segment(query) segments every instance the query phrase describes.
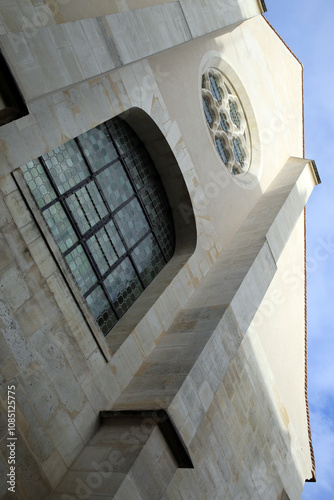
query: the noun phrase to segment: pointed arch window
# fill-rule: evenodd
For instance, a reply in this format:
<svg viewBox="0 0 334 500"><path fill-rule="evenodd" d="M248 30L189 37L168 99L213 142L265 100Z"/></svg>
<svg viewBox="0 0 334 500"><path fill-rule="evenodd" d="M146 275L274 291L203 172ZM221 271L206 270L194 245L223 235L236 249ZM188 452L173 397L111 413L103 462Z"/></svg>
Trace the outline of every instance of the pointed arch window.
<svg viewBox="0 0 334 500"><path fill-rule="evenodd" d="M22 167L23 175L42 214L103 334L106 335L131 306L172 257L175 247L175 235L171 209L158 173L144 145L129 125L122 118L116 117L68 142Z"/></svg>

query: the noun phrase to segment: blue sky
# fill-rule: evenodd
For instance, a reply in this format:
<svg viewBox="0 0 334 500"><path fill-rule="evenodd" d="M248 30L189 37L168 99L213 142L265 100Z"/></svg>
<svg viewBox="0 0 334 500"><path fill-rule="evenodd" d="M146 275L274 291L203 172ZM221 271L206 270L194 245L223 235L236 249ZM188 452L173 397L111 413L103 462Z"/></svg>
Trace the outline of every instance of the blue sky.
<svg viewBox="0 0 334 500"><path fill-rule="evenodd" d="M315 189L307 205L308 287L308 345L309 397L312 435L317 471L317 482L305 484L302 500L327 500L334 499L334 483L333 479L334 457L334 332L333 310L334 280L334 226L333 222L334 208L334 98L333 94L334 80L334 0L265 0L268 10L266 17L302 63L304 67L305 133L306 157L315 160L323 183Z"/></svg>

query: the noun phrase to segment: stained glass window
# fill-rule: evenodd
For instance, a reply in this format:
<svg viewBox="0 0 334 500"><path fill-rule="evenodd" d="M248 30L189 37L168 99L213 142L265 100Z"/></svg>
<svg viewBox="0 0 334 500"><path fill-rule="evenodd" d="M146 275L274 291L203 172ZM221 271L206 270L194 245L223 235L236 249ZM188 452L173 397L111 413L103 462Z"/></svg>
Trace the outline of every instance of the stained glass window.
<svg viewBox="0 0 334 500"><path fill-rule="evenodd" d="M219 154L224 163L227 164L229 159L229 154L225 144L225 142L220 136L218 139L217 137L215 141L216 143L216 147Z"/></svg>
<svg viewBox="0 0 334 500"><path fill-rule="evenodd" d="M226 114L227 113L221 112L220 117L220 124L223 131L228 132L229 128L230 128Z"/></svg>
<svg viewBox="0 0 334 500"><path fill-rule="evenodd" d="M174 226L170 206L158 173L145 147L130 126L120 118L114 118L70 141L22 167L22 172L33 196L45 219L62 253L102 332L106 335L173 256L175 245Z"/></svg>
<svg viewBox="0 0 334 500"><path fill-rule="evenodd" d="M241 144L241 142L239 138L233 138L233 145L234 155L238 163L243 167L245 159L245 152L242 147Z"/></svg>
<svg viewBox="0 0 334 500"><path fill-rule="evenodd" d="M231 117L232 122L235 124L238 129L240 129L240 116L238 112L237 106L234 101L229 100L230 115Z"/></svg>
<svg viewBox="0 0 334 500"><path fill-rule="evenodd" d="M208 97L204 95L203 100L203 107L206 119L209 126L210 126L210 128L214 121L214 113L210 105L210 101Z"/></svg>
<svg viewBox="0 0 334 500"><path fill-rule="evenodd" d="M222 100L222 90L220 86L219 87L219 82L217 76L213 74L210 74L209 77L210 86L210 90L213 96L217 101L220 104Z"/></svg>
<svg viewBox="0 0 334 500"><path fill-rule="evenodd" d="M220 70L213 68L209 68L202 76L202 92L203 110L210 133L211 138L219 155L225 166L232 175L237 175L248 171L250 164L250 136L247 122L245 114L239 98L234 88L231 83Z"/></svg>

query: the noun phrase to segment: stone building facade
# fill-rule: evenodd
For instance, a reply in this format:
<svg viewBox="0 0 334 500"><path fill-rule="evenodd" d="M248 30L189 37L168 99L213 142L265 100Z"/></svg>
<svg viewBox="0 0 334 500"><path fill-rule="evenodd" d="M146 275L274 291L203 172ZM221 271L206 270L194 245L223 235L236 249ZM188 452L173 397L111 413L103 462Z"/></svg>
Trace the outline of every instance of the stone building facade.
<svg viewBox="0 0 334 500"><path fill-rule="evenodd" d="M308 413L306 351L305 205L313 187L320 182L314 162L304 158L302 66L262 16L266 6L259 0L137 0L45 0L4 0L0 7L1 82L0 117L0 319L1 428L0 498L29 500L112 499L122 500L187 499L300 499L305 481L316 480Z"/></svg>

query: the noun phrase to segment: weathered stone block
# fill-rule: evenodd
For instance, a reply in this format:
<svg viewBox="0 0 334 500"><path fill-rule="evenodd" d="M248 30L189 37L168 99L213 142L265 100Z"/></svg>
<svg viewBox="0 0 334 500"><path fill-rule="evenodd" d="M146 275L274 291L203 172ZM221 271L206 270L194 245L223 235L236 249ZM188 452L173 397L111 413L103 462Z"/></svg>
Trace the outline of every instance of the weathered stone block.
<svg viewBox="0 0 334 500"><path fill-rule="evenodd" d="M196 390L190 380L191 379L186 379L182 386L180 390L180 394L186 406L189 410L189 414L191 419L194 424L196 429L200 424L204 416L204 410Z"/></svg>
<svg viewBox="0 0 334 500"><path fill-rule="evenodd" d="M17 480L18 490L18 498L33 498L36 500L44 500L51 491L50 486L40 469L36 460L26 444L19 431L16 431L16 435L17 439L16 444L16 476L19 480ZM7 454L7 450L5 450L7 439L0 444L1 449L5 457Z"/></svg>
<svg viewBox="0 0 334 500"><path fill-rule="evenodd" d="M15 316L25 336L28 337L32 334L38 330L42 328L46 321L45 313L43 313L36 300L32 297L29 299L16 310Z"/></svg>
<svg viewBox="0 0 334 500"><path fill-rule="evenodd" d="M157 427L152 433L148 440L139 457L134 464L128 476L133 480L136 485L140 495L144 498L149 498L153 500L160 499L174 473L175 473L177 466L166 443ZM145 470L153 464L153 474L147 475Z"/></svg>
<svg viewBox="0 0 334 500"><path fill-rule="evenodd" d="M58 271L50 276L47 280L47 282L61 310L67 321L67 325L68 325L86 357L87 358L93 353L96 348L96 342L87 325L70 292L67 285Z"/></svg>
<svg viewBox="0 0 334 500"><path fill-rule="evenodd" d="M47 429L50 439L53 442L65 464L69 467L80 451L83 447L84 444L73 423L69 415L64 409L60 409L50 421Z"/></svg>
<svg viewBox="0 0 334 500"><path fill-rule="evenodd" d="M0 264L0 270L5 267L12 262L13 262L13 256L4 236L1 232L0 235L0 253L1 257Z"/></svg>
<svg viewBox="0 0 334 500"><path fill-rule="evenodd" d="M26 281L26 275L34 265L34 261L25 242L17 228L14 222L4 228L3 233L15 259L16 263L21 271Z"/></svg>
<svg viewBox="0 0 334 500"><path fill-rule="evenodd" d="M9 194L5 197L5 201L6 205L18 228L21 228L27 224L32 221L31 215L26 206L18 190L15 190Z"/></svg>
<svg viewBox="0 0 334 500"><path fill-rule="evenodd" d="M33 240L29 245L29 250L41 273L44 278L48 278L51 275L58 270L58 268L54 259L44 241L42 237Z"/></svg>
<svg viewBox="0 0 334 500"><path fill-rule="evenodd" d="M10 360L8 360L1 369L1 372L7 382L14 378L15 378L18 373L18 369L16 365Z"/></svg>
<svg viewBox="0 0 334 500"><path fill-rule="evenodd" d="M45 424L58 409L59 403L55 393L42 370L38 370L30 371L28 367L24 370L22 370L18 379L24 390L26 395L31 402L37 415L42 423Z"/></svg>
<svg viewBox="0 0 334 500"><path fill-rule="evenodd" d="M59 398L68 412L74 416L83 408L84 402L84 395L78 383L75 379L70 369L65 368L54 378L53 383L56 390Z"/></svg>
<svg viewBox="0 0 334 500"><path fill-rule="evenodd" d="M3 292L10 306L14 309L16 309L21 306L24 302L30 298L30 292L17 267L12 267L8 269L3 271L0 276L0 288Z"/></svg>
<svg viewBox="0 0 334 500"><path fill-rule="evenodd" d="M10 223L12 219L11 215L7 207L2 198L0 198L0 226L1 228L4 227Z"/></svg>
<svg viewBox="0 0 334 500"><path fill-rule="evenodd" d="M57 450L54 450L46 461L42 464L43 471L45 475L50 483L51 487L54 488L65 474L67 470L67 468Z"/></svg>
<svg viewBox="0 0 334 500"><path fill-rule="evenodd" d="M206 413L211 404L214 396L210 387L210 386L207 381L204 381L199 390L199 397L202 403L202 404L205 411Z"/></svg>
<svg viewBox="0 0 334 500"><path fill-rule="evenodd" d="M3 337L12 355L21 369L33 362L34 358L31 348L24 335L20 327L13 316L9 307L3 300L0 300L0 316L4 327L3 332Z"/></svg>
<svg viewBox="0 0 334 500"><path fill-rule="evenodd" d="M53 381L58 374L67 369L67 365L63 354L58 344L54 341L52 333L47 327L44 327L35 332L30 338L31 345L35 348L36 355L44 369L48 374L49 378Z"/></svg>
<svg viewBox="0 0 334 500"><path fill-rule="evenodd" d="M19 408L23 415L27 425L27 429L25 437L31 450L40 462L44 462L50 455L54 448L44 431L37 418L38 413L34 412L21 387L19 385L16 389L16 400Z"/></svg>
<svg viewBox="0 0 334 500"><path fill-rule="evenodd" d="M141 365L143 363L144 357L143 351L141 350L140 345L135 335L129 335L123 344L120 350L124 356L127 361L131 372L133 376Z"/></svg>
<svg viewBox="0 0 334 500"><path fill-rule="evenodd" d="M91 50L91 46L82 26L81 22L76 22L65 25L65 29L74 51L80 66L85 78L87 78L98 75L100 73L100 69L94 56ZM87 58L87 53L89 55Z"/></svg>
<svg viewBox="0 0 334 500"><path fill-rule="evenodd" d="M116 376L118 383L123 390L128 385L132 378L130 366L122 353L118 351L113 357L111 363L110 362L111 369Z"/></svg>
<svg viewBox="0 0 334 500"><path fill-rule="evenodd" d="M54 339L57 343L68 363L79 382L80 383L91 373L85 361L85 358L77 342L72 336L65 323L63 323L54 331L53 335Z"/></svg>
<svg viewBox="0 0 334 500"><path fill-rule="evenodd" d="M40 236L40 232L38 227L37 226L33 220L31 223L29 223L21 229L21 234L26 244L28 245L38 238Z"/></svg>
<svg viewBox="0 0 334 500"><path fill-rule="evenodd" d="M103 410L108 407L109 403L106 397L101 390L100 387L99 381L94 378L89 374L86 379L81 384L82 389L87 397L92 407L97 411Z"/></svg>
<svg viewBox="0 0 334 500"><path fill-rule="evenodd" d="M168 409L170 415L173 421L179 429L182 426L189 413L189 409L186 406L179 392L178 392L171 403Z"/></svg>
<svg viewBox="0 0 334 500"><path fill-rule="evenodd" d="M114 498L114 500L129 500L130 498L134 500L142 500L142 498L139 493L136 485L132 479L128 476L126 476L126 477L119 488Z"/></svg>
<svg viewBox="0 0 334 500"><path fill-rule="evenodd" d="M89 402L87 402L83 408L79 413L74 419L73 422L83 441L87 443L97 429L98 427L98 415L94 410Z"/></svg>

